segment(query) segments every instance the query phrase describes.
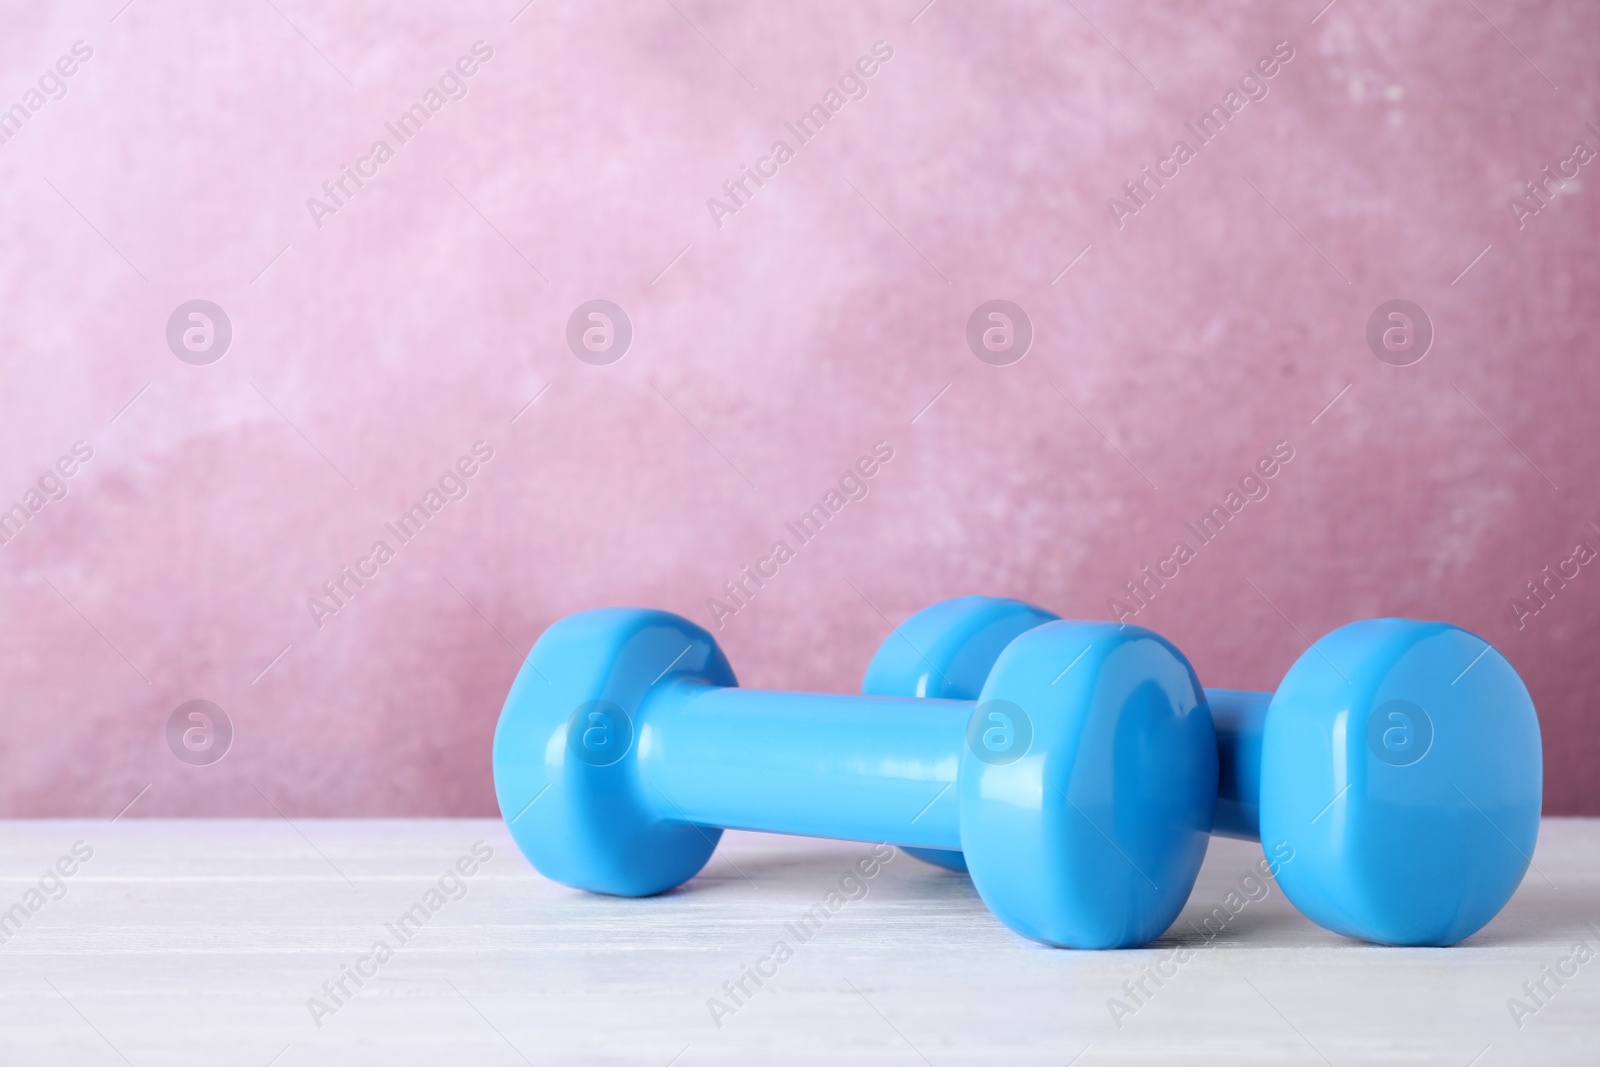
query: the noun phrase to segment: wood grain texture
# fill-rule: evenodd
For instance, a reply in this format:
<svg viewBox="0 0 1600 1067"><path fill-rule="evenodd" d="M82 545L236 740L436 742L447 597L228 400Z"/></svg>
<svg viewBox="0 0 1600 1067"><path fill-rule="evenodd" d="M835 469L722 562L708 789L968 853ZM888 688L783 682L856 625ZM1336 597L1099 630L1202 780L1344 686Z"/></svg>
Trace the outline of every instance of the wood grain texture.
<svg viewBox="0 0 1600 1067"><path fill-rule="evenodd" d="M1277 891L1245 905L1210 939L1198 931L1260 858L1256 846L1217 840L1184 917L1148 950L1092 953L1042 949L1011 934L989 915L966 880L896 853L869 881L847 878L871 846L730 833L705 872L681 890L650 900L621 900L576 893L536 876L496 821L123 821L0 822L0 910L23 904L0 929L0 1064L273 1064L640 1064L658 1067L719 1063L1050 1064L1205 1063L1592 1064L1600 1057L1600 961L1587 961L1538 1005L1523 991L1583 940L1600 950L1600 820L1546 820L1531 873L1505 913L1466 944L1449 950L1389 950L1341 939L1300 918ZM386 925L413 908L479 840L494 853L442 903L403 944ZM334 1013L315 1021L307 1003L362 958L382 939L396 950ZM723 989L782 942L793 953L738 1006ZM1194 955L1139 1004L1122 986L1186 946ZM73 875L31 897L44 873L79 840L94 853ZM792 926L818 905L829 916L803 941ZM1538 1009L1515 1024L1507 1000L1515 996ZM707 1001L715 996L736 1010L715 1021ZM1135 1010L1114 1021L1111 997Z"/></svg>

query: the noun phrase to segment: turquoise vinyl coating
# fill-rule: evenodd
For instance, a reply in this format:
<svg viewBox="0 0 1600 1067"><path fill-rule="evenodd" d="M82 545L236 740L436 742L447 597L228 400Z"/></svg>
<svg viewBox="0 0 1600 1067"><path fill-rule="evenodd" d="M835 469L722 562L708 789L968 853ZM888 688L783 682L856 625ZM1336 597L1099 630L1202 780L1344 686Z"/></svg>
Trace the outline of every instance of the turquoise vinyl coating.
<svg viewBox="0 0 1600 1067"><path fill-rule="evenodd" d="M1450 945L1472 934L1500 912L1532 862L1542 800L1542 753L1537 716L1527 690L1510 664L1480 637L1448 623L1376 618L1339 628L1315 643L1292 668L1275 694L1216 689L1205 690L1218 744L1218 786L1213 833L1264 842L1278 881L1291 901L1314 922L1353 938L1393 945ZM1010 599L964 597L931 606L903 623L901 629L931 651L923 665L908 664L900 640L891 634L867 673L873 692L913 692L931 672L968 686L986 671L979 642L962 659L960 672L951 666L962 635L981 631L983 620L1048 617L1050 613ZM955 856L918 852L932 862L960 870ZM965 695L959 684L940 689L941 696Z"/></svg>
<svg viewBox="0 0 1600 1067"><path fill-rule="evenodd" d="M669 890L694 876L710 858L722 829L697 825L663 813L664 801L638 773L637 755L659 743L644 707L658 684L737 685L731 667L708 632L666 612L615 608L573 614L548 629L530 651L510 690L495 732L493 766L497 800L514 841L537 870L556 881L590 891L625 896L646 896ZM627 748L614 760L603 746L627 731Z"/></svg>
<svg viewBox="0 0 1600 1067"><path fill-rule="evenodd" d="M1219 789L1213 833L1219 836L1260 841L1261 750L1264 724L1272 699L1272 694L1207 688L1207 695L1219 745Z"/></svg>
<svg viewBox="0 0 1600 1067"><path fill-rule="evenodd" d="M1017 762L987 762L969 745L960 770L961 847L977 890L991 909L1016 931L1046 944L1113 949L1146 944L1167 930L1188 898L1208 846L1217 782L1216 740L1203 692L1189 662L1163 638L1139 627L1054 620L1024 632L1003 650L979 697L978 708L1002 702L1017 706L1032 720L1033 744Z"/></svg>
<svg viewBox="0 0 1600 1067"><path fill-rule="evenodd" d="M860 691L866 695L976 700L998 656L1018 634L1059 616L1021 601L968 595L944 601L918 612L902 623L880 647L869 666ZM906 847L908 853L930 863L963 873L969 870L960 851Z"/></svg>
<svg viewBox="0 0 1600 1067"><path fill-rule="evenodd" d="M1262 842L1293 851L1276 875L1286 894L1312 921L1347 936L1392 945L1450 945L1486 925L1510 899L1532 861L1542 806L1542 747L1535 707L1518 674L1499 652L1477 635L1447 623L1375 618L1341 627L1321 639L1292 667L1271 700L1260 742L1260 828Z"/></svg>
<svg viewBox="0 0 1600 1067"><path fill-rule="evenodd" d="M687 881L705 864L724 827L910 844L966 854L979 894L1006 926L1049 945L1130 948L1160 935L1186 900L1204 853L1216 793L1215 741L1202 693L1186 660L1162 638L1136 627L1058 622L1029 628L1005 643L976 701L738 690L726 660L706 630L676 615L639 609L605 609L577 614L552 625L532 649L509 694L495 735L494 766L497 797L513 838L540 873L572 886L626 897L658 893Z"/></svg>
<svg viewBox="0 0 1600 1067"><path fill-rule="evenodd" d="M953 796L941 803L954 782L972 708L970 702L859 697L687 685L656 694L644 718L654 743L639 752L639 772L665 813L698 825L867 841L903 842L937 849L960 848L958 809Z"/></svg>

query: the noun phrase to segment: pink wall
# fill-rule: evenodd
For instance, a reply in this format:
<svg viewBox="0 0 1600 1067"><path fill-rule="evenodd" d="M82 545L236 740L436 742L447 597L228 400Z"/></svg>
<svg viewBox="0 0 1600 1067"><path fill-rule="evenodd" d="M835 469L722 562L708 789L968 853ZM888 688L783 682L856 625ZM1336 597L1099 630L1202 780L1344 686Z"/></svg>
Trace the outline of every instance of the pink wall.
<svg viewBox="0 0 1600 1067"><path fill-rule="evenodd" d="M0 150L0 507L19 502L78 440L93 454L0 550L0 815L112 815L148 786L132 815L481 815L493 812L488 746L502 697L531 641L562 614L607 603L658 605L712 624L708 602L881 440L894 450L867 488L717 632L747 685L850 690L890 625L933 599L979 591L1027 597L1070 615L1109 617L1108 601L1281 441L1294 458L1136 617L1178 642L1210 685L1272 687L1310 639L1355 617L1390 614L1451 619L1498 643L1529 682L1545 727L1548 811L1600 813L1592 696L1600 687L1600 567L1584 566L1519 628L1512 603L1543 570L1600 541L1595 417L1597 166L1518 219L1507 202L1581 142L1600 149L1600 9L1584 0L1456 3L1303 2L1126 9L1123 5L829 4L453 5L428 13L282 1L195 12L162 0L11 12L0 38L0 104L28 115ZM980 362L963 338L970 312L990 298L1015 301L1033 323L1032 350L1008 367ZM1437 334L1420 363L1387 365L1364 340L1373 309L1400 297L1424 308ZM168 717L193 698L225 708L235 734L225 760L191 767L168 751ZM620 362L591 366L566 347L569 313L597 297L625 308L634 337ZM192 298L220 305L234 334L220 361L190 366L167 345L168 316ZM384 530L480 441L493 452L408 545ZM1280 40L1293 52L1210 144L1186 130ZM493 52L406 144L386 128L481 39ZM785 129L882 40L892 52L808 144ZM339 612L315 621L307 600L382 537L395 554ZM1144 207L1115 221L1107 202L1183 138L1195 152ZM706 204L782 138L794 154L732 214ZM393 152L364 184L314 216L306 202L384 139ZM29 95L80 39L93 56Z"/></svg>

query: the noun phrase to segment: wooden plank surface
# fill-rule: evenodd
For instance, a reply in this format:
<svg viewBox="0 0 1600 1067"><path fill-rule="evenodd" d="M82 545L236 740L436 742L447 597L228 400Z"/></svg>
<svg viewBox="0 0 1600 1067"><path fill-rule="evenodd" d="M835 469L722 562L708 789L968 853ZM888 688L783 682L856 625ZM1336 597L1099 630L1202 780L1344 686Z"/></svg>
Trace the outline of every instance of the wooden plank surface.
<svg viewBox="0 0 1600 1067"><path fill-rule="evenodd" d="M1342 939L1300 919L1275 887L1246 904L1209 938L1196 930L1255 867L1257 847L1217 840L1184 917L1151 949L1094 953L1044 949L1012 935L989 915L966 880L896 853L868 879L852 880L852 868L873 846L730 833L704 873L679 891L646 901L593 897L549 883L531 871L496 820L336 821L116 821L0 821L0 1064L210 1065L628 1063L652 1067L793 1062L840 1064L1446 1064L1600 1063L1600 959L1574 959L1576 942L1600 952L1600 820L1545 820L1533 869L1508 909L1485 930L1455 949L1383 949ZM1156 965L1170 976L1137 995L1124 988ZM1523 984L1543 980L1548 993L1530 997ZM1555 983L1544 969L1577 971ZM769 972L758 987L746 967Z"/></svg>

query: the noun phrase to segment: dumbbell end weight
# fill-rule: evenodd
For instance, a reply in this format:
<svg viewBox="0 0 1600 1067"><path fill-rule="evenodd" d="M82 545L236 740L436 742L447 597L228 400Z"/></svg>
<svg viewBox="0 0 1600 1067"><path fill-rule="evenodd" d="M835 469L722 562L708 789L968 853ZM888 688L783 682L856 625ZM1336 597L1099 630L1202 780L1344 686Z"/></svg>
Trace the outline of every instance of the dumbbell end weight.
<svg viewBox="0 0 1600 1067"><path fill-rule="evenodd" d="M714 686L736 686L734 673L714 639L702 628L669 612L611 607L583 612L559 620L538 639L515 679L496 727L492 767L500 810L517 845L539 871L551 879L589 891L626 896L645 896L669 890L694 876L711 857L722 830L661 817L658 802L637 773L636 754L652 741L640 722L643 706L658 687L684 681Z"/></svg>
<svg viewBox="0 0 1600 1067"><path fill-rule="evenodd" d="M1259 830L1268 855L1281 861L1276 877L1290 900L1314 922L1348 936L1385 944L1442 946L1459 942L1487 924L1509 900L1531 863L1542 807L1542 753L1538 718L1525 685L1506 659L1479 636L1449 623L1375 618L1346 625L1321 638L1294 664L1276 691L1259 732ZM1250 695L1212 691L1213 705ZM1244 769L1252 758L1246 749L1236 763Z"/></svg>
<svg viewBox="0 0 1600 1067"><path fill-rule="evenodd" d="M1123 947L1145 943L1165 930L1181 909L1204 855L1215 797L1204 794L1215 785L1215 738L1191 667L1175 648L1142 628L1061 621L1047 610L1013 599L967 596L940 602L911 616L880 646L863 679L862 693L891 697L924 697L978 701L969 743L975 755L962 765L962 796L990 791L1003 796L1011 782L1029 781L1032 803L1078 833L1076 853L963 816L962 839L969 852L906 848L907 853L951 870L965 870L973 849L997 853L973 877L986 901L1005 917L992 895L1009 887L1052 885L1058 904L1077 919L1050 929L1007 920L1014 928L1047 943L1091 947ZM1119 724L1086 731L1076 748L1075 775L1027 779L982 758L985 722L993 721L991 704L1013 689L1008 677L1026 657L1048 658L1048 668L1031 692L1015 692L1009 701L1021 709L1068 706L1075 724ZM1026 875L999 880L986 872L997 861L1050 869L1051 878ZM1066 765L1061 742L1037 736L1019 743Z"/></svg>
<svg viewBox="0 0 1600 1067"><path fill-rule="evenodd" d="M860 691L881 696L917 696L981 700L1003 652L1023 634L1056 623L1052 633L1079 633L1061 648L1065 656L1051 668L1051 690L1087 685L1082 701L1093 705L1094 685L1138 679L1147 668L1154 677L1194 676L1183 655L1148 630L1107 624L1068 624L1050 611L1023 601L997 597L954 597L912 614L884 641L868 666ZM1213 798L1204 796L1202 786L1190 801L1185 791L1204 781L1214 781L1216 751L1205 751L1205 742L1214 737L1209 717L1180 698L1170 709L1189 708L1165 724L1176 728L1169 740L1155 741L1138 729L1129 729L1121 757L1099 752L1099 771L1116 776L1117 785L1099 781L1103 801L1118 793L1128 827L1140 826L1131 836L1146 846L1156 839L1152 830L1160 824L1175 853L1160 860L1154 848L1133 861L1122 844L1116 853L1079 857L1074 871L1101 869L1109 878L1136 862L1140 891L1154 891L1155 885L1182 886L1182 894L1167 894L1156 910L1123 909L1126 918L1138 917L1142 933L1125 942L1100 941L1098 947L1142 943L1161 933L1178 915L1205 855L1206 834L1177 831L1178 824L1210 829ZM965 855L944 849L906 848L913 857L950 870L968 870ZM1166 788L1173 805L1173 820L1152 819L1152 795ZM1139 649L1113 670L1092 649ZM1074 821L1086 818L1060 793L1049 799ZM1051 880L1030 872L1018 885L1048 885ZM1087 771L1077 783L1082 790L1097 771ZM1139 756L1137 736L1149 747ZM1040 941L1063 943L1035 934Z"/></svg>
<svg viewBox="0 0 1600 1067"><path fill-rule="evenodd" d="M1004 646L977 698L959 771L960 843L976 888L989 907L1013 929L1046 944L1084 948L1133 948L1159 937L1178 916L1191 891L1208 847L1216 797L1218 749L1208 707L1192 666L1172 644L1144 628L1111 623L1052 620L1027 629Z"/></svg>

